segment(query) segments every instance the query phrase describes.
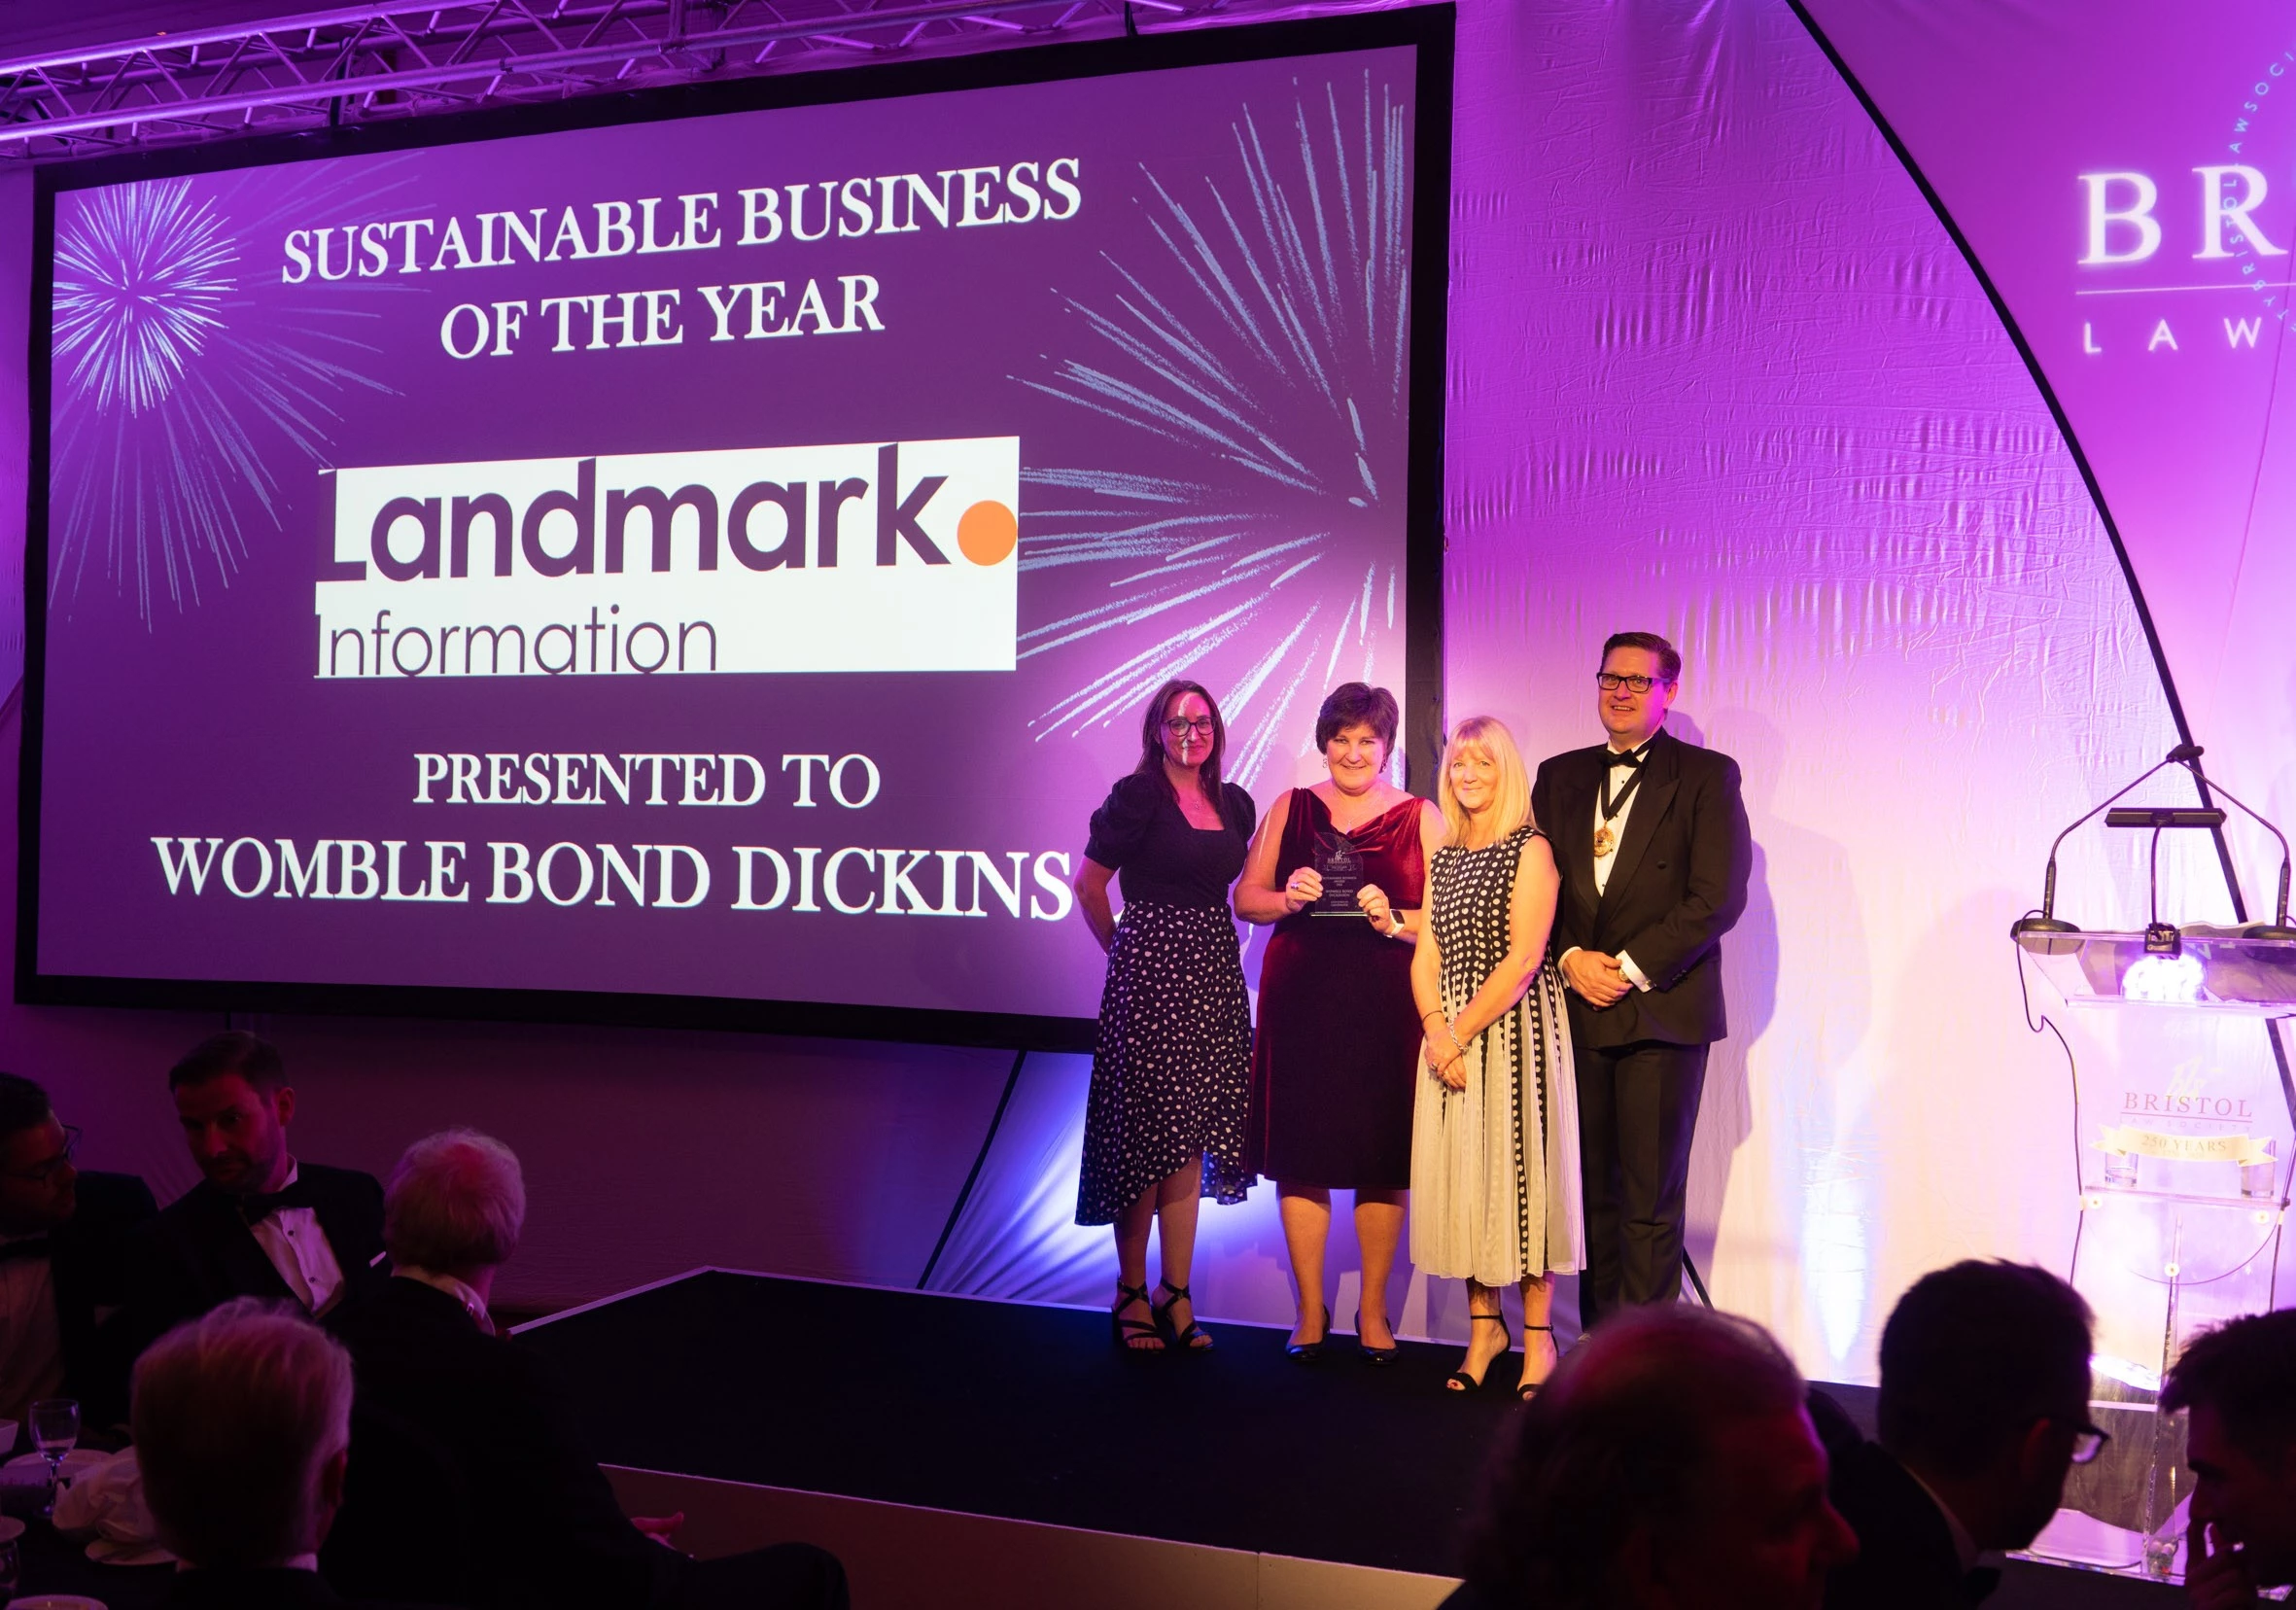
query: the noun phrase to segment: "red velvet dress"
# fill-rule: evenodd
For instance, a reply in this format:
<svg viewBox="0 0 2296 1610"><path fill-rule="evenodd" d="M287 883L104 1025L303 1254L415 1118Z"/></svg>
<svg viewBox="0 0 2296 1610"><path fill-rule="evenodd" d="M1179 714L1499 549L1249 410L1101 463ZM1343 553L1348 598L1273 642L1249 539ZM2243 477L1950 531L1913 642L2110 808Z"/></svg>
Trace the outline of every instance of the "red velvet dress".
<svg viewBox="0 0 2296 1610"><path fill-rule="evenodd" d="M1346 1189L1408 1190L1419 1033L1409 976L1413 946L1378 933L1366 918L1313 917L1303 911L1277 923L1263 959L1247 1138L1248 1170L1285 1183ZM1425 874L1420 823L1425 802L1409 798L1347 834L1362 856L1364 882L1377 885L1398 910L1422 906ZM1273 879L1279 889L1297 868L1313 865L1314 834L1331 830L1331 817L1320 796L1305 788L1292 791Z"/></svg>

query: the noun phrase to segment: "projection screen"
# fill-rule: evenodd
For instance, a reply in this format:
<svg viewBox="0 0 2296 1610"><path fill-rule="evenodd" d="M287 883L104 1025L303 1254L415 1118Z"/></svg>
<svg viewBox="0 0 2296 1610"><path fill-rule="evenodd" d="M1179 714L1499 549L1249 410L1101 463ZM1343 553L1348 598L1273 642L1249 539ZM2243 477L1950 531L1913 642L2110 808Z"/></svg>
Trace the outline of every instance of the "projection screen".
<svg viewBox="0 0 2296 1610"><path fill-rule="evenodd" d="M1222 30L728 87L42 173L33 510L17 995L30 1000L569 1017L1033 1045L1088 1044L1102 963L1069 893L1093 806L1138 756L1140 707L1165 676L1195 677L1224 700L1230 775L1265 802L1306 773L1322 691L1361 678L1402 698L1422 786L1440 680L1440 434L1451 13L1432 7L1371 18Z"/></svg>

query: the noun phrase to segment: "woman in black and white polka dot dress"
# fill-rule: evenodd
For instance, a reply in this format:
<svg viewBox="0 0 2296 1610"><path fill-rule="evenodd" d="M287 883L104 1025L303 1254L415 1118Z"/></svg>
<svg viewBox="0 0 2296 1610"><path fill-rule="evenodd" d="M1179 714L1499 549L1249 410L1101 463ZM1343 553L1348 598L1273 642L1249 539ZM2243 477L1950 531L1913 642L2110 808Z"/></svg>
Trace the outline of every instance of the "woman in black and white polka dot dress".
<svg viewBox="0 0 2296 1610"><path fill-rule="evenodd" d="M1176 679L1160 689L1144 714L1141 761L1096 812L1076 890L1080 909L1109 958L1086 1120L1077 1223L1114 1225L1120 1272L1111 1324L1117 1344L1139 1350L1208 1348L1212 1338L1194 1321L1190 1282L1199 1201L1241 1202L1251 1181L1243 1164L1251 1024L1228 890L1242 869L1257 812L1247 791L1220 779L1225 728L1206 689ZM1160 1232L1161 1296L1147 1291L1146 1250L1152 1222ZM1112 916L1107 890L1121 873L1122 917Z"/></svg>

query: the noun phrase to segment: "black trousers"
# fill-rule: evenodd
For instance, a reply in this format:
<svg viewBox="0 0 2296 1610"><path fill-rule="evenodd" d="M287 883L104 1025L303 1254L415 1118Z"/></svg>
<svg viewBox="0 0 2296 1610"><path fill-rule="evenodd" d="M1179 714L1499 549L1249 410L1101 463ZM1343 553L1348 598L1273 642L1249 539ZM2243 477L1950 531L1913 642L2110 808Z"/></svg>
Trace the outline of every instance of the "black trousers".
<svg viewBox="0 0 2296 1610"><path fill-rule="evenodd" d="M1582 1323L1587 1325L1622 1306L1677 1301L1681 1290L1687 1172L1709 1047L1644 1040L1618 1047L1576 1046L1575 1057L1583 1178L1587 1269L1581 1284Z"/></svg>
<svg viewBox="0 0 2296 1610"><path fill-rule="evenodd" d="M686 1560L677 1575L669 1603L677 1610L847 1610L849 1599L845 1571L835 1556L812 1545L788 1543L708 1560Z"/></svg>

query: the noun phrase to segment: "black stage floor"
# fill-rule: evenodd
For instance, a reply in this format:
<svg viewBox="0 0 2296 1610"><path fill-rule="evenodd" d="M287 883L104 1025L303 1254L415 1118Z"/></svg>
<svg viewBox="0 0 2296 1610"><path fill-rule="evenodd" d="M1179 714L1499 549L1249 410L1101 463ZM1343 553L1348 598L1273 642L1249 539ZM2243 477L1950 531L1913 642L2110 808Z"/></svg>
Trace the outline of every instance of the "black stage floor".
<svg viewBox="0 0 2296 1610"><path fill-rule="evenodd" d="M1397 1365L1374 1370L1348 1348L1311 1367L1285 1359L1278 1330L1211 1322L1221 1346L1206 1356L1128 1355L1109 1346L1106 1318L1089 1312L707 1271L546 1321L521 1333L574 1377L595 1450L613 1464L1254 1552L1442 1575L1455 1575L1453 1546L1494 1434L1514 1401L1507 1390L1445 1394L1456 1348L1408 1343ZM2182 1596L2156 1585L2012 1561L1992 1606L2168 1606ZM1855 1417L1870 1415L1870 1390L1832 1387Z"/></svg>

